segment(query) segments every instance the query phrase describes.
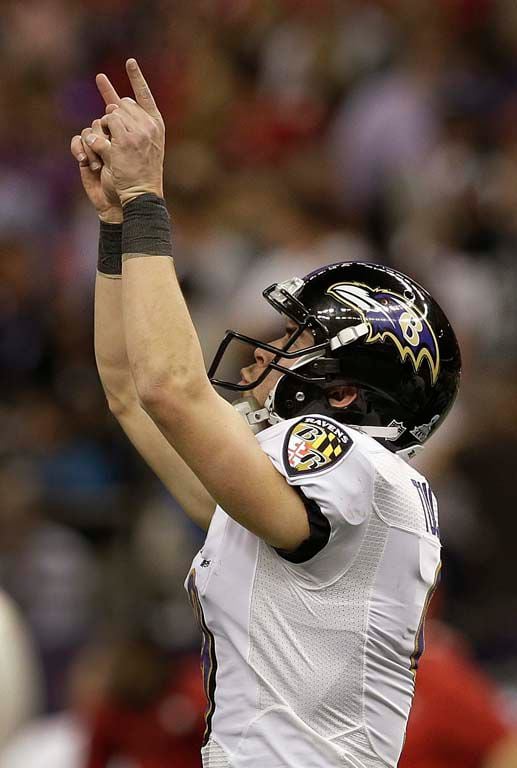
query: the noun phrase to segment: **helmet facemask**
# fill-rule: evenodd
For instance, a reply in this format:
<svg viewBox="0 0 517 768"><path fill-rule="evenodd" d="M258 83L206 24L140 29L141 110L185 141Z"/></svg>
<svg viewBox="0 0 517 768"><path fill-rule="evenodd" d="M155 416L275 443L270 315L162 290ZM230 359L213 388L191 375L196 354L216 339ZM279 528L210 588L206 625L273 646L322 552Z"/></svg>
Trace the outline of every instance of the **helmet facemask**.
<svg viewBox="0 0 517 768"><path fill-rule="evenodd" d="M298 327L283 347L279 348L232 330L227 331L218 349L208 372L208 377L213 385L234 391L246 392L251 390L263 382L270 372L274 370L309 383L324 383L326 377L322 374L306 375L295 371L299 366L311 360L324 356L326 350L330 348L329 334L324 325L319 321L295 298L294 294L304 283L300 278L293 278L282 283L274 284L263 291L263 296L276 311L294 321ZM227 349L233 340L249 346L254 350L259 349L275 355L261 374L254 381L242 384L216 378L217 370ZM289 351L305 330L312 331L316 344L300 349ZM295 360L302 358L299 364L288 367L279 363L280 359Z"/></svg>
<svg viewBox="0 0 517 768"><path fill-rule="evenodd" d="M283 374L270 391L263 407L252 397L238 399L233 404L241 413L255 433L279 421L307 413L323 412L342 421L344 409L331 406L329 398L330 392L341 384L350 385L350 381L341 375L342 362L330 356L334 350L351 343L366 335L368 330L364 323L344 329L331 339L328 330L294 295L304 284L303 280L295 277L282 283L274 284L263 291L263 296L278 313L287 317L297 324L297 328L283 347L279 348L232 330L228 330L216 353L208 374L212 384L233 391L248 392L262 383L271 371L275 370ZM255 380L242 384L216 378L216 372L228 347L233 340L271 353L275 356ZM313 345L290 351L294 343L298 340L305 330L310 330L316 341ZM293 366L288 367L279 363L281 359L294 360ZM355 409L346 411L351 415Z"/></svg>

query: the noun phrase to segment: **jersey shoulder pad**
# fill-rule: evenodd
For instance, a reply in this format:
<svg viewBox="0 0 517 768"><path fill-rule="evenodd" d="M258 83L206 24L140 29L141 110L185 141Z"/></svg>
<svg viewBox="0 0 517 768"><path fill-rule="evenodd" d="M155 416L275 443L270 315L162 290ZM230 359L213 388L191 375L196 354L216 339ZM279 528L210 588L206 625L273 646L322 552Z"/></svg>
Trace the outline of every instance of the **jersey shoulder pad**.
<svg viewBox="0 0 517 768"><path fill-rule="evenodd" d="M302 417L289 427L284 438L282 458L286 473L291 478L299 478L309 475L321 474L328 471L342 461L352 448L354 443L350 435L341 424L326 416L312 415Z"/></svg>

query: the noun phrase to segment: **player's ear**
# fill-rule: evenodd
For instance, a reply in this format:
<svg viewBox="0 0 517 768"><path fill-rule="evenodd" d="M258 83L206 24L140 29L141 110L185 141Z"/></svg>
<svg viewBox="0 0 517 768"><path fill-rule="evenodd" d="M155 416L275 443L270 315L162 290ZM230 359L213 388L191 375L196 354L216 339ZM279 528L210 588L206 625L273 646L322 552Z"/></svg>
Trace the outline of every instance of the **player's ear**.
<svg viewBox="0 0 517 768"><path fill-rule="evenodd" d="M358 393L356 386L342 385L331 390L328 396L330 405L334 407L345 408L356 400Z"/></svg>

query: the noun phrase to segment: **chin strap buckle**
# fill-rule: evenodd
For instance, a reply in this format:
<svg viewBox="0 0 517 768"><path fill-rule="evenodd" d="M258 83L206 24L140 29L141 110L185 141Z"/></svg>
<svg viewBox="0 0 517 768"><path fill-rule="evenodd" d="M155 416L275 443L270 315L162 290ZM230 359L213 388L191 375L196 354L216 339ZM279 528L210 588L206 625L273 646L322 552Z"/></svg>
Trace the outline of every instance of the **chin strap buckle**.
<svg viewBox="0 0 517 768"><path fill-rule="evenodd" d="M370 330L370 325L367 323L363 323L346 328L338 332L339 333L330 340L330 349L333 351L349 344L369 334Z"/></svg>
<svg viewBox="0 0 517 768"><path fill-rule="evenodd" d="M269 411L266 407L260 408L258 401L252 397L238 399L231 404L240 414L244 419L254 434L257 434L269 425L269 421L270 415Z"/></svg>

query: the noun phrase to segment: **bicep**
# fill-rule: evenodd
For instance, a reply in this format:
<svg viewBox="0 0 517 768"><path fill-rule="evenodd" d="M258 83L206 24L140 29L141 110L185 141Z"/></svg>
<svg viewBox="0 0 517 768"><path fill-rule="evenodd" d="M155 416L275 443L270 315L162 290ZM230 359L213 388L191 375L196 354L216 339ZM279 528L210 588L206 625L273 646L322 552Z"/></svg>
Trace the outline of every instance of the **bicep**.
<svg viewBox="0 0 517 768"><path fill-rule="evenodd" d="M231 405L218 395L208 383L195 397L179 396L172 392L162 392L152 406L146 406L164 435L214 499L231 517L272 546L292 550L309 536L309 526L303 501L285 479L275 468L242 418Z"/></svg>

